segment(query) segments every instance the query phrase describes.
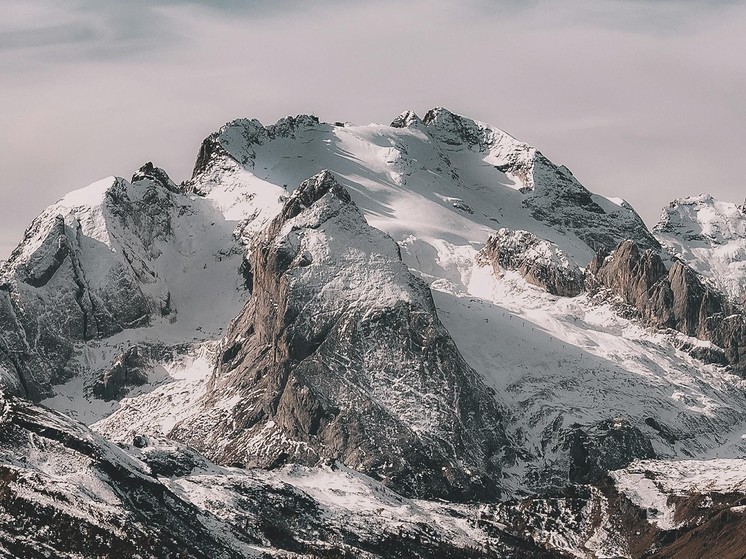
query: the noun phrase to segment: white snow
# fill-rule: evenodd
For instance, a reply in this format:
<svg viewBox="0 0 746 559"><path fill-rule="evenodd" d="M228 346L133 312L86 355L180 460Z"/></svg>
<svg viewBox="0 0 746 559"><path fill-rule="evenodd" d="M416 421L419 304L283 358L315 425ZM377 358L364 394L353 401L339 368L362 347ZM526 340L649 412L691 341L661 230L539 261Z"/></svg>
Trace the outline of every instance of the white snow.
<svg viewBox="0 0 746 559"><path fill-rule="evenodd" d="M170 432L176 423L194 412L195 405L206 391L206 384L213 369L217 343L203 343L189 353L174 356L173 361L162 362L159 366L163 374L159 381L148 386L138 388L111 409L117 412L107 416L102 415L95 417L96 422L91 427L114 441L129 442L135 434L149 433L164 436ZM79 401L73 398L72 401L79 406Z"/></svg>
<svg viewBox="0 0 746 559"><path fill-rule="evenodd" d="M654 229L654 233L663 246L673 255L684 260L697 271L713 280L717 286L736 300L740 300L746 293L746 215L741 207L736 204L717 200L706 194L676 200L663 210L659 222Z"/></svg>
<svg viewBox="0 0 746 559"><path fill-rule="evenodd" d="M652 460L636 461L625 469L610 473L618 489L637 505L648 511L648 520L665 530L675 529L679 525L674 518L676 509L671 497L713 493L746 493L746 459L715 459L703 461L693 460L670 461Z"/></svg>

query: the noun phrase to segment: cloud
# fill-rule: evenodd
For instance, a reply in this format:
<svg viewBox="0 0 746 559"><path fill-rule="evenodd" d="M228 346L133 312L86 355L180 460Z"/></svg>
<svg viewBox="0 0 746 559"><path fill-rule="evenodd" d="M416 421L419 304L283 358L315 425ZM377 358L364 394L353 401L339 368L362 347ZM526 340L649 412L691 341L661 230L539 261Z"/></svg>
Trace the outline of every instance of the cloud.
<svg viewBox="0 0 746 559"><path fill-rule="evenodd" d="M9 5L3 5L4 21L0 21L0 69L22 71L27 64L39 66L86 61L112 61L156 54L164 49L186 47L194 43L193 39L176 25L180 14L187 13L199 18L259 21L302 13L321 6L341 5L344 0L320 0L310 5L302 0L277 0L270 2L259 0L131 0L124 2L117 0L69 0L63 3L52 0L40 0L31 6L18 0L7 0ZM22 62L16 54L20 51L25 58Z"/></svg>
<svg viewBox="0 0 746 559"><path fill-rule="evenodd" d="M352 4L337 0L322 0L310 4L301 0L252 1L244 0L131 0L125 3L117 0L71 0L63 4L49 0L42 0L30 8L17 0L9 0L10 6L4 6L5 22L0 22L0 51L23 49L45 49L44 56L49 56L50 46L57 50L51 58L55 62L62 57L86 58L127 57L141 52L188 41L188 37L172 23L174 11L198 10L201 16L254 21L303 15L328 8L346 11L372 6L392 19L408 13L414 15L411 5L430 13L446 11L456 20L472 20L475 16L493 18L520 17L530 13L540 24L555 25L582 24L641 32L679 31L693 24L700 24L703 16L711 16L711 11L739 5L737 0L596 0L592 1L570 0L467 0L459 2L435 0L426 5L420 2L411 2L409 8L399 3L362 0ZM416 14L427 19L428 14Z"/></svg>
<svg viewBox="0 0 746 559"><path fill-rule="evenodd" d="M53 25L46 27L33 28L0 32L0 50L45 46L57 46L63 44L78 44L90 41L95 38L95 31L88 26L72 23L71 24Z"/></svg>
<svg viewBox="0 0 746 559"><path fill-rule="evenodd" d="M7 62L11 67L19 50L28 62L47 64L73 63L88 59L117 58L127 58L147 50L172 43L181 37L177 31L169 28L168 19L154 6L133 2L124 3L107 0L84 0L72 1L65 5L49 1L38 2L33 10L28 10L14 0L10 0L11 7L4 6L4 12L16 15L0 25L0 55L5 55L0 64Z"/></svg>

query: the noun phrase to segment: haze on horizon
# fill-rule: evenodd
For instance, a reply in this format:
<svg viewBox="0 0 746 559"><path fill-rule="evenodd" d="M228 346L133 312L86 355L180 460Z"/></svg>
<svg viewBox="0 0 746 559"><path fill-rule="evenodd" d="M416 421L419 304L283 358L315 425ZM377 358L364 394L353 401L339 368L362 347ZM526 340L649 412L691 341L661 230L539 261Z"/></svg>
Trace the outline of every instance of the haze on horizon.
<svg viewBox="0 0 746 559"><path fill-rule="evenodd" d="M65 193L112 174L128 177L147 160L164 168L177 182L189 177L201 140L233 117L256 117L266 124L290 114L313 113L325 121L389 122L405 108L421 114L436 105L494 125L535 146L556 163L567 165L585 186L597 193L626 198L652 227L662 207L675 198L707 192L723 200L742 203L745 193L738 160L746 144L746 58L746 5L741 1L597 0L513 0L357 1L323 0L313 3L291 0L269 3L233 0L134 0L125 4L114 0L37 1L7 0L0 23L0 103L0 190L7 200L0 208L0 258L7 257L32 219Z"/></svg>

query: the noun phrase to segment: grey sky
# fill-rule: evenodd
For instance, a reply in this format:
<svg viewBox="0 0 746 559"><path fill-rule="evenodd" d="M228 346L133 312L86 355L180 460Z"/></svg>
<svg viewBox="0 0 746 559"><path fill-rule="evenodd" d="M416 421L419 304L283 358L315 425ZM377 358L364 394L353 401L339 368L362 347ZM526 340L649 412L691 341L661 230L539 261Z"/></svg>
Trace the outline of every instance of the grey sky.
<svg viewBox="0 0 746 559"><path fill-rule="evenodd" d="M0 258L8 254L32 218L63 194L112 173L127 177L148 159L165 168L177 182L189 176L201 140L226 121L239 116L255 117L268 124L287 114L312 113L327 121L388 122L405 108L423 112L436 104L493 124L538 147L555 162L566 164L590 190L628 199L652 226L662 206L673 198L707 191L722 199L741 202L746 194L738 163L746 141L746 5L735 1L597 0L471 0L285 1L5 0L0 27L0 189L6 201L0 208Z"/></svg>

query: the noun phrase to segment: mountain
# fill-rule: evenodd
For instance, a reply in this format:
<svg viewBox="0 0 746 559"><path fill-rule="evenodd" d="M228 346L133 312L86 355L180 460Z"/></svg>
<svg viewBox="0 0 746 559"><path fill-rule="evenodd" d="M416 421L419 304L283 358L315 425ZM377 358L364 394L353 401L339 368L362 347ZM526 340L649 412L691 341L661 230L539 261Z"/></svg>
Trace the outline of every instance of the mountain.
<svg viewBox="0 0 746 559"><path fill-rule="evenodd" d="M35 400L55 394L52 386L82 375L96 395L106 394L108 380L118 375L109 369L119 356L138 347L162 346L194 338L211 338L231 319L245 298L239 272L242 250L233 235L233 224L205 200L184 196L163 171L148 164L135 174L132 181L111 177L69 194L43 212L28 228L22 241L2 268L0 321L4 335L0 347L0 359L7 385L15 392ZM208 285L216 299L210 302L194 295ZM130 375L123 383L138 383L137 375ZM110 340L104 349L97 340Z"/></svg>
<svg viewBox="0 0 746 559"><path fill-rule="evenodd" d="M665 246L670 253L685 261L698 272L708 278L722 291L736 301L743 302L746 283L746 266L744 259L746 252L746 214L742 205L715 200L711 195L703 194L673 201L668 207L663 209L659 222L654 228L654 233L659 242Z"/></svg>
<svg viewBox="0 0 746 559"><path fill-rule="evenodd" d="M743 556L740 532L746 461L746 340L740 259L744 230L742 208L704 196L674 201L651 233L628 203L590 193L566 168L495 127L437 108L420 117L408 110L386 125L326 124L306 114L268 125L249 119L234 120L204 139L191 178L177 186L163 170L148 162L129 180L111 177L66 196L36 218L0 271L0 369L4 395L1 499L10 513L0 525L0 549L9 556L79 555L233 557L684 557L701 555L713 533L728 535L720 556ZM71 522L81 537L64 532Z"/></svg>

